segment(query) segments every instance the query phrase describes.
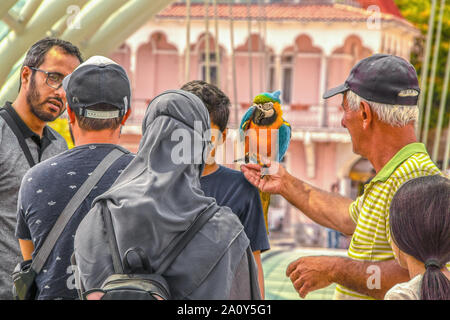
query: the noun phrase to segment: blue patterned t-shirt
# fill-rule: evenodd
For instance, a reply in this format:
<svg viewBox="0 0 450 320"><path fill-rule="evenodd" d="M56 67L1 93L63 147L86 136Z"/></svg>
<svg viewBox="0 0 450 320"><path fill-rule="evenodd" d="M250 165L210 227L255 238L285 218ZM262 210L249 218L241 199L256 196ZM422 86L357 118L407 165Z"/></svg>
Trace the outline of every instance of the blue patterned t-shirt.
<svg viewBox="0 0 450 320"><path fill-rule="evenodd" d="M107 154L118 146L111 144L89 144L76 147L63 153L38 164L28 171L22 181L19 193L16 234L17 239L32 240L35 248L32 257L34 258L60 214L72 197ZM56 243L40 273L36 278L38 293L37 299L74 299L78 297L75 285L75 280L70 260L73 250L74 236L79 224L91 208L92 201L99 195L107 191L120 174L135 156L131 152L120 157L106 172L74 214Z"/></svg>

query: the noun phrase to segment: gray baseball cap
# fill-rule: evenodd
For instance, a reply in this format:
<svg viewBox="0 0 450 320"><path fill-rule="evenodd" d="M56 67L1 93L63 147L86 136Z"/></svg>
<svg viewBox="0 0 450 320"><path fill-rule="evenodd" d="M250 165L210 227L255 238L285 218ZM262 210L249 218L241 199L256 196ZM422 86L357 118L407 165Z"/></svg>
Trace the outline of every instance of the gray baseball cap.
<svg viewBox="0 0 450 320"><path fill-rule="evenodd" d="M420 93L416 70L409 62L402 58L397 56L384 54L375 54L371 56L361 60L354 66L344 84L329 90L323 94L323 98L326 99L349 90L352 91L361 97L369 101L394 105L417 105L418 98Z"/></svg>
<svg viewBox="0 0 450 320"><path fill-rule="evenodd" d="M131 88L129 79L124 68L112 60L102 56L93 56L80 65L70 74L63 79L63 87L66 92L67 101L71 109L78 114L84 117L99 119L110 119L120 117L126 114L130 107L131 95ZM117 107L117 110L110 111L90 110L88 107L103 103Z"/></svg>

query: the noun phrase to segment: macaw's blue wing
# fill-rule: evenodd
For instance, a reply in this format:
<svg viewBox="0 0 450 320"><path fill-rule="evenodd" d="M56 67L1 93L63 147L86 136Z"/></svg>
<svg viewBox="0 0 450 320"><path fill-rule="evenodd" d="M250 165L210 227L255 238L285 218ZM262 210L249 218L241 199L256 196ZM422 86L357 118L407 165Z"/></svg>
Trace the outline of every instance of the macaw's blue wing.
<svg viewBox="0 0 450 320"><path fill-rule="evenodd" d="M244 131L247 130L248 127L250 123L250 120L255 108L254 106L251 106L244 115L241 121L239 128Z"/></svg>
<svg viewBox="0 0 450 320"><path fill-rule="evenodd" d="M279 147L278 157L277 161L280 162L283 158L289 146L289 145L291 138L291 128L290 124L285 121L284 121L282 126L279 129L278 135Z"/></svg>
<svg viewBox="0 0 450 320"><path fill-rule="evenodd" d="M251 106L246 112L243 117L240 124L239 129L239 135L241 143L243 141L244 141L245 136L245 132L248 128L250 124L252 114L253 114L255 107Z"/></svg>

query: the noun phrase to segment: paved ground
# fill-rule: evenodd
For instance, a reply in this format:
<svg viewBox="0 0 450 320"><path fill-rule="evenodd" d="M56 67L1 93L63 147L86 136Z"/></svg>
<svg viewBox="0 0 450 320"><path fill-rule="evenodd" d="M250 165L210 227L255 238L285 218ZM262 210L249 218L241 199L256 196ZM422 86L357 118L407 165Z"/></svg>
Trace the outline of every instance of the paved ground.
<svg viewBox="0 0 450 320"><path fill-rule="evenodd" d="M262 254L262 262L264 271L266 299L271 300L303 300L295 290L289 278L284 275L288 264L302 256L319 255L333 255L346 256L346 250L342 249L308 248L296 248L293 243L288 240L277 239L279 241L271 241L271 250L267 251ZM309 293L305 299L308 300L328 300L333 299L335 284L333 284L328 287Z"/></svg>

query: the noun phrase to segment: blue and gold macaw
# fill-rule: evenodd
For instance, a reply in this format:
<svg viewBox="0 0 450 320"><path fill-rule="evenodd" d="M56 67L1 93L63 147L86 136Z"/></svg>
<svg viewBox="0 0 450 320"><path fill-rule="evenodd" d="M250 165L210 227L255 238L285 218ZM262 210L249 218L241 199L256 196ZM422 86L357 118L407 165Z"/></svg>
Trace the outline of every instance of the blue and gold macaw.
<svg viewBox="0 0 450 320"><path fill-rule="evenodd" d="M278 90L272 93L263 93L256 96L253 101L253 105L250 107L241 120L240 129L243 134L241 136L245 136L245 144L246 162L249 161L250 142L256 147L256 157L250 154L250 158L256 158L256 162L261 163L262 158L267 158L278 162L282 161L288 148L291 137L291 127L289 123L283 119L282 114L280 97L281 91ZM266 226L268 231L268 210L270 202L270 194L264 192L260 192ZM276 145L278 150L278 154L272 154L272 130L278 130L278 140ZM245 132L251 129L255 130L255 135L245 135ZM256 139L254 142L249 139Z"/></svg>

